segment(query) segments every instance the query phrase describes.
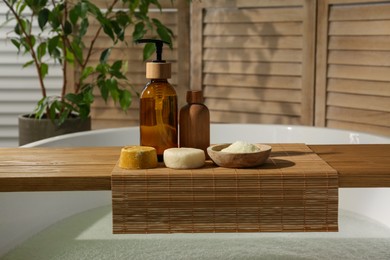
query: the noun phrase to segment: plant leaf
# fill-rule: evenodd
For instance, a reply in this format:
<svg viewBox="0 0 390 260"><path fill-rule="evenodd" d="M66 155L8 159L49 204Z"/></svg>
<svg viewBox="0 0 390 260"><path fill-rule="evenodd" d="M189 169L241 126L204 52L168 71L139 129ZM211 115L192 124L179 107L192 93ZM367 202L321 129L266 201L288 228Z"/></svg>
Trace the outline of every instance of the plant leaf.
<svg viewBox="0 0 390 260"><path fill-rule="evenodd" d="M72 24L75 25L76 25L78 20L81 15L81 4L79 3L73 7L69 12L69 18Z"/></svg>
<svg viewBox="0 0 390 260"><path fill-rule="evenodd" d="M71 110L66 108L65 107L59 115L58 122L57 126L58 125L62 125L69 116L69 115L71 112Z"/></svg>
<svg viewBox="0 0 390 260"><path fill-rule="evenodd" d="M157 28L157 30L156 30L159 36L162 40L170 43L170 48L172 48L172 41L171 36L173 36L173 32L168 28L162 24L159 20L154 18L153 20L152 18L153 23Z"/></svg>
<svg viewBox="0 0 390 260"><path fill-rule="evenodd" d="M151 43L146 43L148 44L145 44L143 52L143 59L144 61L150 58L156 51L155 44Z"/></svg>
<svg viewBox="0 0 390 260"><path fill-rule="evenodd" d="M89 26L89 23L88 18L84 18L84 20L83 18L80 24L79 31L79 36L80 38L85 35Z"/></svg>
<svg viewBox="0 0 390 260"><path fill-rule="evenodd" d="M38 16L38 21L39 27L42 29L40 30L44 30L44 28L47 23L49 19L49 16L50 12L47 8L43 8L45 9L40 10Z"/></svg>
<svg viewBox="0 0 390 260"><path fill-rule="evenodd" d="M53 55L54 51L57 47L59 42L59 36L57 36L50 38L48 41L48 50L50 55Z"/></svg>
<svg viewBox="0 0 390 260"><path fill-rule="evenodd" d="M36 120L37 119L41 119L45 113L48 105L49 97L44 97L38 101L37 105L34 110Z"/></svg>
<svg viewBox="0 0 390 260"><path fill-rule="evenodd" d="M105 102L107 103L108 98L109 94L109 89L107 85L105 84L105 80L103 79L99 80L98 80L97 84L98 84L101 95Z"/></svg>
<svg viewBox="0 0 390 260"><path fill-rule="evenodd" d="M83 104L87 104L88 105L92 104L94 100L94 96L92 90L93 89L89 87L89 84L87 87L88 90L83 92Z"/></svg>
<svg viewBox="0 0 390 260"><path fill-rule="evenodd" d="M69 93L65 95L65 99L69 101L74 104L77 104L81 102L82 101L82 97L79 95L73 93Z"/></svg>
<svg viewBox="0 0 390 260"><path fill-rule="evenodd" d="M82 71L81 80L84 80L94 72L94 68L90 66L87 67Z"/></svg>
<svg viewBox="0 0 390 260"><path fill-rule="evenodd" d="M131 93L127 90L122 90L120 97L120 101L119 101L121 109L124 111L128 110L128 109L130 106L132 101L132 97Z"/></svg>
<svg viewBox="0 0 390 260"><path fill-rule="evenodd" d="M54 101L53 101L49 108L49 116L52 122L54 122L55 118L56 120L57 110L57 103L58 101L56 100Z"/></svg>
<svg viewBox="0 0 390 260"><path fill-rule="evenodd" d="M34 62L34 60L30 60L32 61L29 61L24 64L23 63L23 68L27 67L33 64Z"/></svg>
<svg viewBox="0 0 390 260"><path fill-rule="evenodd" d="M122 67L122 60L117 60L117 62L116 60L112 66L111 65L111 70L115 72L120 71L120 70Z"/></svg>
<svg viewBox="0 0 390 260"><path fill-rule="evenodd" d="M145 24L143 22L139 22L135 25L134 30L132 36L134 41L138 40L143 38L146 32L147 31L143 28L145 28Z"/></svg>
<svg viewBox="0 0 390 260"><path fill-rule="evenodd" d="M20 42L16 39L11 39L11 41L18 50L19 52L20 50L20 46L21 46Z"/></svg>
<svg viewBox="0 0 390 260"><path fill-rule="evenodd" d="M37 50L38 60L41 60L42 58L46 53L47 46L46 42L42 42L38 47Z"/></svg>
<svg viewBox="0 0 390 260"><path fill-rule="evenodd" d="M71 34L73 30L72 28L72 24L68 21L66 20L64 24L64 33L65 35L69 35Z"/></svg>
<svg viewBox="0 0 390 260"><path fill-rule="evenodd" d="M45 63L41 63L40 68L40 72L42 76L42 78L46 78L45 77L48 73L48 65Z"/></svg>
<svg viewBox="0 0 390 260"><path fill-rule="evenodd" d="M111 52L111 48L107 48L109 49L105 49L102 53L100 57L100 63L106 63Z"/></svg>
<svg viewBox="0 0 390 260"><path fill-rule="evenodd" d="M72 53L76 58L79 62L83 62L84 61L83 52L82 48L83 46L74 41L74 42L71 43L71 47Z"/></svg>
<svg viewBox="0 0 390 260"><path fill-rule="evenodd" d="M106 82L107 85L111 96L115 103L116 102L117 102L119 98L119 94L118 83L116 79L110 78L112 79L107 79Z"/></svg>

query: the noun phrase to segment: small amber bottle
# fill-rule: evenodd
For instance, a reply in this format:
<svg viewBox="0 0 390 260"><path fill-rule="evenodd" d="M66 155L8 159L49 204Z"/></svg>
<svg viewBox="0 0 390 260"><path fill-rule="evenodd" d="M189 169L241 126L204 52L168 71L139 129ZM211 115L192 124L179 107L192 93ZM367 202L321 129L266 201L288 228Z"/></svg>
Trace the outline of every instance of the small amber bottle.
<svg viewBox="0 0 390 260"><path fill-rule="evenodd" d="M179 143L180 147L187 147L203 149L207 157L207 148L210 144L210 114L208 109L203 103L203 96L202 91L197 91L193 90L186 93L187 104L180 109L179 127L180 139Z"/></svg>
<svg viewBox="0 0 390 260"><path fill-rule="evenodd" d="M161 60L161 54L162 42L158 40L147 40L139 42L159 42L161 45L156 45L158 54L157 59L146 64L146 78L151 79L146 85L140 96L140 145L145 146L150 146L155 148L157 152L158 161L163 161L163 156L164 150L169 148L178 147L178 105L176 91L168 81L167 79L171 77L171 64Z"/></svg>

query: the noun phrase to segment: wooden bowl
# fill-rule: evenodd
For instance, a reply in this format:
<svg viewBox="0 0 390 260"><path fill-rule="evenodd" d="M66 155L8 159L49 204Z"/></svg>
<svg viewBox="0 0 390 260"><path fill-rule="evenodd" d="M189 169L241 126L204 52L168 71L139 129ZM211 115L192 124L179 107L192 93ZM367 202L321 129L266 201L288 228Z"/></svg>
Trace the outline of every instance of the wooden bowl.
<svg viewBox="0 0 390 260"><path fill-rule="evenodd" d="M244 153L237 153L221 152L221 150L232 144L229 143L227 144L221 144L213 145L207 148L208 155L209 155L213 162L219 166L223 167L232 168L247 168L259 166L263 164L268 158L271 152L272 147L268 145L258 144L253 144L260 148L260 152Z"/></svg>

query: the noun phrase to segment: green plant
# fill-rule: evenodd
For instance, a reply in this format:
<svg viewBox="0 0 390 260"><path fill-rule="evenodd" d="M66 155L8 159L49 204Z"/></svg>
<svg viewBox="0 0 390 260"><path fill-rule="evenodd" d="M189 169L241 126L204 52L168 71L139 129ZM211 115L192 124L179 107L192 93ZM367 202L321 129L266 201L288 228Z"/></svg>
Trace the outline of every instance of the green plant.
<svg viewBox="0 0 390 260"><path fill-rule="evenodd" d="M149 10L151 6L161 9L160 3L156 0L118 0L106 1L109 6L105 9L100 9L90 0L2 0L9 9L6 23L14 22L14 29L9 38L21 54L28 54L32 57L23 67L35 66L39 81L42 97L38 102L34 113L36 118L47 117L61 125L70 116L76 114L83 118L87 118L90 114L91 105L94 101L94 89L98 88L105 102L111 97L125 111L130 107L133 95L131 85L125 75L126 61L118 60L110 63L109 58L112 47L121 42L125 42L125 30L133 25L133 41L143 38L146 33L151 32L157 35L160 39L170 42L173 35L172 31L157 19L148 17ZM58 96L47 96L46 91L45 78L49 71L48 60L55 61L61 65L63 74L62 91ZM89 63L97 38L103 34L107 35L112 41L111 47L101 51L98 64L91 66ZM67 92L67 74L71 65L80 72L79 77L75 78L74 89L71 93ZM98 28L94 34L90 43L87 45L82 41L92 23L98 24ZM154 51L153 45L146 45L144 49L144 59L148 58Z"/></svg>

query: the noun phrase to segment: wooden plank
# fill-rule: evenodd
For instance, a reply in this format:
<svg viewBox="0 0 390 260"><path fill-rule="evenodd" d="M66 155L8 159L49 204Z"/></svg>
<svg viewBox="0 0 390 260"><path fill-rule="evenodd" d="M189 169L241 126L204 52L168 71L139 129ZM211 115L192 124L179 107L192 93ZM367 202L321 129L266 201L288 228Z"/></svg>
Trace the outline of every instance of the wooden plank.
<svg viewBox="0 0 390 260"><path fill-rule="evenodd" d="M255 49L236 49L208 48L203 50L203 61L242 61L265 62L302 62L302 50L273 49Z"/></svg>
<svg viewBox="0 0 390 260"><path fill-rule="evenodd" d="M375 20L390 19L390 3L382 1L377 1L372 4L366 4L373 1L362 1L361 0L362 4L346 5L335 5L331 8L329 16L329 21L358 20L356 21L365 20ZM359 1L352 1L356 3Z"/></svg>
<svg viewBox="0 0 390 260"><path fill-rule="evenodd" d="M379 4L385 2L382 0L323 0L325 1L329 4L334 5L345 5L349 4L353 5L362 4Z"/></svg>
<svg viewBox="0 0 390 260"><path fill-rule="evenodd" d="M189 1L178 1L178 15L177 13L178 35L181 36L177 38L178 51L177 52L178 61L179 67L178 65L177 83L180 87L175 89L178 97L178 106L181 107L186 104L186 93L190 88L190 51L191 53L190 46L190 5Z"/></svg>
<svg viewBox="0 0 390 260"><path fill-rule="evenodd" d="M224 23L218 24L205 24L203 32L204 36L256 36L287 36L302 35L302 22L276 22L274 23L246 23L228 24Z"/></svg>
<svg viewBox="0 0 390 260"><path fill-rule="evenodd" d="M241 37L229 36L205 36L203 46L205 48L256 48L260 49L264 48L285 49L302 49L303 45L302 37L298 36L274 36L276 37L268 36L245 36Z"/></svg>
<svg viewBox="0 0 390 260"><path fill-rule="evenodd" d="M204 23L225 23L262 22L281 22L302 21L303 19L302 8L298 7L292 8L285 8L281 7L279 8L266 8L244 9L228 9L220 8L210 9L206 9L205 14Z"/></svg>
<svg viewBox="0 0 390 260"><path fill-rule="evenodd" d="M99 109L109 109L120 110L120 106L112 100L108 100L107 103L104 101L100 94L96 94L95 99L96 99L94 103L94 108ZM132 97L131 104L129 110L134 109L138 109L139 107L139 99L136 95Z"/></svg>
<svg viewBox="0 0 390 260"><path fill-rule="evenodd" d="M363 80L384 81L390 81L390 67L385 66L381 67L373 66L361 66L339 65L330 65L328 69L328 77L333 78L352 79L356 80L359 79Z"/></svg>
<svg viewBox="0 0 390 260"><path fill-rule="evenodd" d="M253 100L249 100L245 101L245 107L242 100L232 100L212 98L206 98L205 104L210 110L214 111L243 112L265 114L285 115L292 116L300 116L301 112L301 108L300 104L294 103L280 102L276 102Z"/></svg>
<svg viewBox="0 0 390 260"><path fill-rule="evenodd" d="M166 0L160 0L157 2L159 2L162 8L175 8L176 6L176 1ZM110 2L111 1L103 0L93 0L93 3L100 7L104 8L108 6ZM156 5L152 4L150 5L150 9L158 9L158 7ZM120 1L117 6L118 6L119 9L122 5L123 6Z"/></svg>
<svg viewBox="0 0 390 260"><path fill-rule="evenodd" d="M329 38L329 46L328 46L330 50L377 50L390 51L390 36L338 36L334 36Z"/></svg>
<svg viewBox="0 0 390 260"><path fill-rule="evenodd" d="M219 62L211 61L213 62L206 61L208 62L204 62L204 67L203 69L204 73L215 73L238 74L246 74L269 75L276 75L297 76L301 75L302 68L301 64L297 63L273 63L235 62L228 62L230 63L223 62Z"/></svg>
<svg viewBox="0 0 390 260"><path fill-rule="evenodd" d="M301 89L302 82L301 77L295 76L272 76L250 75L238 75L232 74L227 76L226 74L205 74L204 79L204 84L208 85L223 86L246 87L274 88L283 89Z"/></svg>
<svg viewBox="0 0 390 260"><path fill-rule="evenodd" d="M390 161L388 157L390 153L390 145L309 145L309 147L331 166L338 171L339 177L339 187L390 187Z"/></svg>
<svg viewBox="0 0 390 260"><path fill-rule="evenodd" d="M238 8L244 8L263 7L277 7L296 6L302 6L304 1L302 0L264 0L260 1L256 0L236 0L236 4Z"/></svg>
<svg viewBox="0 0 390 260"><path fill-rule="evenodd" d="M358 36L367 35L390 35L390 20L376 20L374 21L350 21L334 22L330 22L329 29L329 35L335 36L338 35L346 36L353 35L360 35ZM390 11L389 15L388 19L390 19Z"/></svg>
<svg viewBox="0 0 390 260"><path fill-rule="evenodd" d="M128 127L133 126L137 126L139 125L139 121L137 119L136 121L129 119L131 120L116 120L102 119L98 119L100 120L92 121L92 129L96 130L97 129L107 129L107 125L108 125L112 128Z"/></svg>
<svg viewBox="0 0 390 260"><path fill-rule="evenodd" d="M206 85L204 89L204 94L205 98L210 97L218 98L222 97L226 99L235 99L243 101L241 102L246 102L246 100L272 101L279 102L285 102L300 103L302 98L300 90L284 90L274 89L252 88L240 88L232 87L212 86Z"/></svg>
<svg viewBox="0 0 390 260"><path fill-rule="evenodd" d="M202 83L202 69L203 63L202 65L203 47L203 9L199 1L192 2L191 17L191 28L190 35L192 43L190 49L191 47L190 57L191 65L191 69L190 78L191 76L190 85L190 89L195 90L200 90L203 88Z"/></svg>
<svg viewBox="0 0 390 260"><path fill-rule="evenodd" d="M380 111L390 112L390 98L387 97L375 96L358 95L338 93L328 93L327 106L333 106L351 108Z"/></svg>
<svg viewBox="0 0 390 260"><path fill-rule="evenodd" d="M327 120L345 121L355 123L359 123L363 124L381 126L390 128L390 112L376 111L361 109L354 109L338 107L328 107L327 112Z"/></svg>
<svg viewBox="0 0 390 260"><path fill-rule="evenodd" d="M390 97L390 89L389 82L383 81L371 81L361 80L339 79L334 79L332 78L328 80L328 91L344 93L358 94L365 95L374 95L379 96Z"/></svg>
<svg viewBox="0 0 390 260"><path fill-rule="evenodd" d="M317 22L317 30L316 61L315 84L316 88L315 95L315 109L314 122L316 126L325 126L326 112L326 96L327 74L327 62L328 40L328 22L329 6L326 1L318 1Z"/></svg>
<svg viewBox="0 0 390 260"><path fill-rule="evenodd" d="M87 147L83 148L77 147L61 148L44 147L40 148L0 148L0 192L19 191L43 191L86 190L109 190L111 186L111 172L119 157L121 147ZM390 161L388 157L390 150L390 144L381 145L312 145L308 146L339 173L339 187L390 187ZM232 113L224 113L226 119L230 119L226 115L234 116ZM256 114L254 118L266 116Z"/></svg>
<svg viewBox="0 0 390 260"><path fill-rule="evenodd" d="M128 111L124 112L119 108L107 108L95 107L91 114L92 117L97 120L105 119L114 120L126 120L135 121L139 120L139 112L138 107L136 108L129 109Z"/></svg>
<svg viewBox="0 0 390 260"><path fill-rule="evenodd" d="M340 50L330 50L328 57L328 64L351 65L362 65L383 66L390 66L390 51L362 51L346 50L348 51Z"/></svg>
<svg viewBox="0 0 390 260"><path fill-rule="evenodd" d="M390 138L390 132L388 127L379 126L368 124L355 123L351 122L339 121L331 120L327 120L327 127L333 128L344 129L352 131L355 131L369 133L378 135L383 136L389 136Z"/></svg>
<svg viewBox="0 0 390 260"><path fill-rule="evenodd" d="M267 114L249 113L221 111L211 111L210 118L211 122L216 123L242 123L265 124L284 124L297 125L301 124L300 117L296 117L283 115L284 116Z"/></svg>
<svg viewBox="0 0 390 260"><path fill-rule="evenodd" d="M196 5L203 9L210 8L236 8L237 6L236 0L215 0L211 1L194 1L193 0L192 5Z"/></svg>
<svg viewBox="0 0 390 260"><path fill-rule="evenodd" d="M0 149L0 191L55 191L78 190L110 190L110 173L119 157L120 148L107 147L83 148L26 148Z"/></svg>
<svg viewBox="0 0 390 260"><path fill-rule="evenodd" d="M105 109L109 110L112 109L122 114L123 113L127 113L122 111L118 103L116 103L111 99L106 102L103 99L100 94L95 94L95 100L92 106L94 110L95 109ZM129 110L134 109L138 109L139 107L139 100L138 96L134 93L133 94Z"/></svg>
<svg viewBox="0 0 390 260"><path fill-rule="evenodd" d="M303 51L302 68L302 90L301 95L305 98L301 98L302 113L301 116L301 123L305 125L314 125L314 99L315 91L314 87L315 77L315 57L316 45L315 47L316 37L316 14L317 6L315 1L307 0L304 3L304 11L303 36L303 40L305 43L305 47Z"/></svg>

